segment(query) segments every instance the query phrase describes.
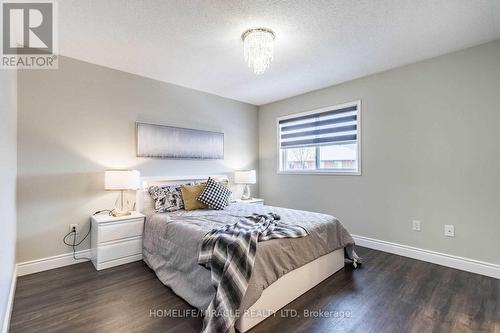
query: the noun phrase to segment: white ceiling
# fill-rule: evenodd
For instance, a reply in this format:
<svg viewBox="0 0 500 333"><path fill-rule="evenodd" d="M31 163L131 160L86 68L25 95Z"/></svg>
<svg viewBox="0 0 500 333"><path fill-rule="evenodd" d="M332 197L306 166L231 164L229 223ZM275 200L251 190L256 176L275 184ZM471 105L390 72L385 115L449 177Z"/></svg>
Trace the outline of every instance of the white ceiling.
<svg viewBox="0 0 500 333"><path fill-rule="evenodd" d="M269 1L215 0L171 0L167 1L139 0L60 0L59 5L59 42L60 54L105 66L258 105L264 104L306 92L500 38L500 0L275 0ZM261 76L254 75L244 61L240 34L248 28L259 26L267 27L276 31L275 58L270 69Z"/></svg>

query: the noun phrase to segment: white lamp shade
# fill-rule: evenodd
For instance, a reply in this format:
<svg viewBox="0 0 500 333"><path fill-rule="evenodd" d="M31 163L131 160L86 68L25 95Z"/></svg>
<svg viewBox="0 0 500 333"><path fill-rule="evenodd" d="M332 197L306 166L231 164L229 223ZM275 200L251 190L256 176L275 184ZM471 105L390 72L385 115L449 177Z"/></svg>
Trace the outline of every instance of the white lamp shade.
<svg viewBox="0 0 500 333"><path fill-rule="evenodd" d="M140 188L140 172L136 170L109 170L105 172L105 190L136 190Z"/></svg>
<svg viewBox="0 0 500 333"><path fill-rule="evenodd" d="M234 179L236 184L256 184L256 171L254 170L248 170L244 171L235 171L234 175Z"/></svg>

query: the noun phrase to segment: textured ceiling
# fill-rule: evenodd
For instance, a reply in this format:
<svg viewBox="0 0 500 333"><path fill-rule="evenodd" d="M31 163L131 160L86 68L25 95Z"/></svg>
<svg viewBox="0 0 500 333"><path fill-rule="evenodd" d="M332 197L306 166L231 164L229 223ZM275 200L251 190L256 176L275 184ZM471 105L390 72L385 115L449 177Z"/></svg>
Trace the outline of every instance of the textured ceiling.
<svg viewBox="0 0 500 333"><path fill-rule="evenodd" d="M483 43L500 38L500 0L324 0L254 1L228 0L224 1L192 0L163 1L125 0L59 0L59 48L62 55L250 103L260 105L399 66ZM275 57L270 69L264 75L256 76L244 63L240 34L249 27L267 26L276 32Z"/></svg>

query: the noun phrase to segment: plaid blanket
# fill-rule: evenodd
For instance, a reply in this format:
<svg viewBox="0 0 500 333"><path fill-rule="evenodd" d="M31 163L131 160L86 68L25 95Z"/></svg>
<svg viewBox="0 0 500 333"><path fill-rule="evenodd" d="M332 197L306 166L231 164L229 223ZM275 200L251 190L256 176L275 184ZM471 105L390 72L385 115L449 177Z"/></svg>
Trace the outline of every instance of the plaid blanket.
<svg viewBox="0 0 500 333"><path fill-rule="evenodd" d="M296 238L303 237L308 234L306 230L300 226L279 224L280 216L272 213L263 215L255 214L245 218L241 218L239 222L212 230L202 239L199 255L198 262L211 271L211 281L216 289L216 294L205 313L203 333L225 333L233 327L234 323L239 316L238 310L245 294L255 261L257 242L280 238Z"/></svg>

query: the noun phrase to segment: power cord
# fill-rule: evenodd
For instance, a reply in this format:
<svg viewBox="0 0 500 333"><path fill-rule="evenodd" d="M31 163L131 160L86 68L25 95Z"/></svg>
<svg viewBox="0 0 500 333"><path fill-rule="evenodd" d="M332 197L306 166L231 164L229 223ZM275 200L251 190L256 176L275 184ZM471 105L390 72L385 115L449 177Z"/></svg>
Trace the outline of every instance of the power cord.
<svg viewBox="0 0 500 333"><path fill-rule="evenodd" d="M67 234L63 237L63 243L68 246L71 246L73 251L73 259L76 260L92 260L92 258L86 257L76 257L76 247L83 243L91 233L92 224L90 221L89 229L85 236L78 242L77 241L77 235L76 230L72 230ZM96 212L91 216L94 216L106 212L110 215L112 215L113 210L109 210L105 209L107 210L101 210ZM73 235L73 239L71 243L67 242L67 238L71 235Z"/></svg>

